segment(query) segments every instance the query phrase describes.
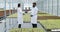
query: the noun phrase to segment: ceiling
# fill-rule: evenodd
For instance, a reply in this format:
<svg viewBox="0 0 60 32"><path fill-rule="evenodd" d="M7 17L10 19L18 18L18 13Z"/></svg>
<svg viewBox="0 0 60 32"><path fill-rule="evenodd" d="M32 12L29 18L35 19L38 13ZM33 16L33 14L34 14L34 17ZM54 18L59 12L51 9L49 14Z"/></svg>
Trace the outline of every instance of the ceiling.
<svg viewBox="0 0 60 32"><path fill-rule="evenodd" d="M27 3L25 2L30 3L35 2L39 0L0 0L0 2L6 2L4 1L9 2L14 2L23 3Z"/></svg>

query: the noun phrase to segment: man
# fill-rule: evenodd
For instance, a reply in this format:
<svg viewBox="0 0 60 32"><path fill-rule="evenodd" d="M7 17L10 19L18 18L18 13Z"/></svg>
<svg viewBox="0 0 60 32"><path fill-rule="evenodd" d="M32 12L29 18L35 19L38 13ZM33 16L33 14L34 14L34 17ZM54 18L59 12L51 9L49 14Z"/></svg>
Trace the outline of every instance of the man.
<svg viewBox="0 0 60 32"><path fill-rule="evenodd" d="M22 10L20 6L21 6L19 2L17 11L18 15L18 28L21 28L21 24L23 24L23 14Z"/></svg>
<svg viewBox="0 0 60 32"><path fill-rule="evenodd" d="M31 21L33 28L37 28L37 18L38 8L36 7L36 3L33 3L33 8L31 10Z"/></svg>

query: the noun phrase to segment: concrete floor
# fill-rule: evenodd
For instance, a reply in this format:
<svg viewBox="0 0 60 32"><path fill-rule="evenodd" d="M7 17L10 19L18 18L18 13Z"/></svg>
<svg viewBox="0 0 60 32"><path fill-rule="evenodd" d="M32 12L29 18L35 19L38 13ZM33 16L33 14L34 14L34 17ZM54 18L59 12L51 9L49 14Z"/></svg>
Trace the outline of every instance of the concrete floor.
<svg viewBox="0 0 60 32"><path fill-rule="evenodd" d="M24 23L24 25L23 23L21 27L24 28L33 28L32 24L30 23ZM37 24L37 28L41 28L41 26L38 22Z"/></svg>

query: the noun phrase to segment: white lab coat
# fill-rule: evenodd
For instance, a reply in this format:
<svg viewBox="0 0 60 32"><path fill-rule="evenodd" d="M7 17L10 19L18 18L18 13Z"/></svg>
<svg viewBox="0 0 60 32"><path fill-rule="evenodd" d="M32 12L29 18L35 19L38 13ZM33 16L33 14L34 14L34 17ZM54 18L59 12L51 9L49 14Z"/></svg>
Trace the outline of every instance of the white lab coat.
<svg viewBox="0 0 60 32"><path fill-rule="evenodd" d="M31 17L31 23L36 24L37 24L37 18L38 8L36 7L34 8L32 8L31 11L31 15L33 15L33 17Z"/></svg>
<svg viewBox="0 0 60 32"><path fill-rule="evenodd" d="M18 20L18 24L23 24L23 13L21 8L19 7L17 10L18 18L17 16Z"/></svg>

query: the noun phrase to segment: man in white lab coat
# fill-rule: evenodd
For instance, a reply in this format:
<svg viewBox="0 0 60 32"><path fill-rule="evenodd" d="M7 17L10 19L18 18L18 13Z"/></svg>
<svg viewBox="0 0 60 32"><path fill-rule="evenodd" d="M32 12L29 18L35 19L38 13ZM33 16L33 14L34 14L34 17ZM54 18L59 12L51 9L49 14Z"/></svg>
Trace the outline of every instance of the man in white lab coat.
<svg viewBox="0 0 60 32"><path fill-rule="evenodd" d="M36 3L33 3L33 6L31 10L31 21L33 28L37 28L37 18L38 8L36 7Z"/></svg>
<svg viewBox="0 0 60 32"><path fill-rule="evenodd" d="M21 6L19 2L17 11L18 15L18 28L21 28L21 24L23 24L23 15L22 8L19 6Z"/></svg>

